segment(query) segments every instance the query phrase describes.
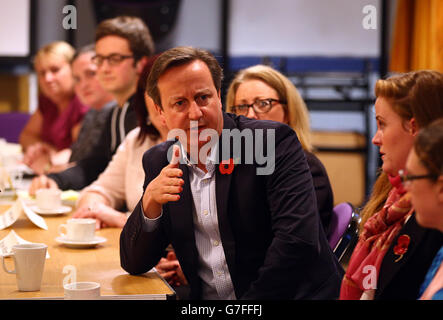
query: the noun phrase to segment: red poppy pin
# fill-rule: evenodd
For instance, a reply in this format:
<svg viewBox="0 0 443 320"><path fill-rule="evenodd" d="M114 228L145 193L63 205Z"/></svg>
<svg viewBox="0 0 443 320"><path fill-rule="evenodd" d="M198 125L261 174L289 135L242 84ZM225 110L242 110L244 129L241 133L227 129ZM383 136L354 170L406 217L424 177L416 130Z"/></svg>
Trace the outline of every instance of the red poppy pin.
<svg viewBox="0 0 443 320"><path fill-rule="evenodd" d="M398 237L396 246L393 249L395 255L399 255L399 257L394 261L397 262L402 259L403 255L407 252L409 244L410 244L410 237L407 235L405 234Z"/></svg>
<svg viewBox="0 0 443 320"><path fill-rule="evenodd" d="M231 158L228 160L222 160L220 164L219 165L219 170L221 174L231 174L234 168L234 166L235 164L233 159Z"/></svg>

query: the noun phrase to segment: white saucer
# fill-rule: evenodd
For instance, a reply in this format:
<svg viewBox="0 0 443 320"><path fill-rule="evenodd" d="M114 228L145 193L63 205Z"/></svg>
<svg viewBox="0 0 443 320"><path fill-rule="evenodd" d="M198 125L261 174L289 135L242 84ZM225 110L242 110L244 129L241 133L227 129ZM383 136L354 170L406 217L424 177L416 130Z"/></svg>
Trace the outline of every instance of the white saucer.
<svg viewBox="0 0 443 320"><path fill-rule="evenodd" d="M72 209L71 207L67 206L62 206L58 208L54 209L49 209L51 210L46 209L42 209L35 205L34 206L30 206L30 209L34 211L35 213L43 215L59 215L67 213L71 211Z"/></svg>
<svg viewBox="0 0 443 320"><path fill-rule="evenodd" d="M57 242L66 245L67 247L76 248L89 248L94 247L99 244L107 241L107 239L103 237L97 236L95 236L93 240L87 241L78 241L66 239L65 237L60 236L55 239Z"/></svg>

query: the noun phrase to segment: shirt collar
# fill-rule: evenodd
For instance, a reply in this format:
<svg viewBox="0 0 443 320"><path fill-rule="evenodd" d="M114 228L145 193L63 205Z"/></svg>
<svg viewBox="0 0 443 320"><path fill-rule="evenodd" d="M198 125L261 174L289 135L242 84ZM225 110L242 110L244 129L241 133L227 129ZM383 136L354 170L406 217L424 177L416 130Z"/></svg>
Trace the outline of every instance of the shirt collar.
<svg viewBox="0 0 443 320"><path fill-rule="evenodd" d="M209 172L211 172L215 169L215 165L217 164L218 144L218 140L217 143L211 148L210 153L207 159L206 167ZM181 155L186 165L193 168L197 167L197 165L192 163L190 160L186 151L181 143L179 143Z"/></svg>

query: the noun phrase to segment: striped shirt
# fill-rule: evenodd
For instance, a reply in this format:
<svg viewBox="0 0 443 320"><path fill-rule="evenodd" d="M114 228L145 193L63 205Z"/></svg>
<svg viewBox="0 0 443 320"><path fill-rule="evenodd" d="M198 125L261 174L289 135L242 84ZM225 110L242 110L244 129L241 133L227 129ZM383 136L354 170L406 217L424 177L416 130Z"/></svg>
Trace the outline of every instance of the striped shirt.
<svg viewBox="0 0 443 320"><path fill-rule="evenodd" d="M196 245L199 256L199 267L198 274L202 281L202 298L209 300L218 300L216 299L231 300L236 299L233 285L227 264L219 229L218 223L216 199L216 177L215 173L216 165L215 156L217 152L214 147L211 153L207 160L206 166L207 172L205 172L189 161L182 145L181 147L181 154L189 168L189 176L191 191L194 203L193 210L194 236L195 234ZM153 223L158 223L158 218L153 220L144 217L148 226L147 230L153 230L154 227Z"/></svg>

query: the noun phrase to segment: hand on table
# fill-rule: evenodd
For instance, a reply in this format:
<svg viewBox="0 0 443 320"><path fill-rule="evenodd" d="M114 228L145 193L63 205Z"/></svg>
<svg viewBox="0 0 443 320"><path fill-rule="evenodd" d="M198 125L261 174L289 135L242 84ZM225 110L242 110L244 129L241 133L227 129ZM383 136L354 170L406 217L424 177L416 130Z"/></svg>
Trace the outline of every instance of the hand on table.
<svg viewBox="0 0 443 320"><path fill-rule="evenodd" d="M177 287L181 285L187 285L188 283L184 275L178 260L177 259L174 251L169 251L166 258L161 258L159 262L155 267L159 274L168 281L169 284Z"/></svg>
<svg viewBox="0 0 443 320"><path fill-rule="evenodd" d="M39 157L43 155L50 155L51 151L51 148L47 145L43 143L39 142L37 142L28 147L24 155L23 161L27 164L34 161Z"/></svg>
<svg viewBox="0 0 443 320"><path fill-rule="evenodd" d="M52 149L48 145L41 143L35 143L27 148L26 152L22 161L29 167L37 174L44 174L50 168L51 164L51 157Z"/></svg>
<svg viewBox="0 0 443 320"><path fill-rule="evenodd" d="M28 191L29 195L34 196L35 196L36 191L39 189L58 189L58 186L56 182L52 179L44 175L40 175L32 180L31 184Z"/></svg>
<svg viewBox="0 0 443 320"><path fill-rule="evenodd" d="M95 203L85 204L78 208L74 213L72 217L75 218L92 218L97 220L96 225L96 229L104 228L109 227L116 227L123 228L126 222L127 218L125 214L121 212L115 210L107 205L102 203Z"/></svg>

